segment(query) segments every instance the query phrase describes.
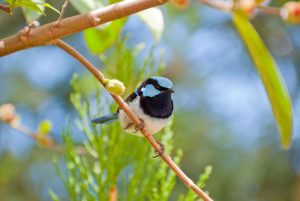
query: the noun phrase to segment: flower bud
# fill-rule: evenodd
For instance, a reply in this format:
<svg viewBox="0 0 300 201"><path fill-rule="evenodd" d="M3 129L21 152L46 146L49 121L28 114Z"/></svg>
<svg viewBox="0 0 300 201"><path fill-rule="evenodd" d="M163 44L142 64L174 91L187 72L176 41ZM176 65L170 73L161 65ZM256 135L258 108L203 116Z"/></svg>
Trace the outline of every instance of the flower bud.
<svg viewBox="0 0 300 201"><path fill-rule="evenodd" d="M15 108L14 105L13 105L9 103L5 104L4 104L0 106L0 120L5 122L7 123L11 123L9 122L13 121L16 116Z"/></svg>
<svg viewBox="0 0 300 201"><path fill-rule="evenodd" d="M255 9L257 5L257 4L256 0L239 0L235 2L234 6L234 10L235 10L239 12L240 12L245 15L249 18L253 16L254 14Z"/></svg>
<svg viewBox="0 0 300 201"><path fill-rule="evenodd" d="M280 11L280 15L282 19L288 23L295 24L300 23L300 2L293 1L289 1L284 4Z"/></svg>
<svg viewBox="0 0 300 201"><path fill-rule="evenodd" d="M190 0L174 0L172 1L175 6L180 9L184 9L188 8L190 4Z"/></svg>
<svg viewBox="0 0 300 201"><path fill-rule="evenodd" d="M105 87L110 93L121 96L124 92L126 88L125 87L123 83L118 80L114 79L105 79L104 82Z"/></svg>

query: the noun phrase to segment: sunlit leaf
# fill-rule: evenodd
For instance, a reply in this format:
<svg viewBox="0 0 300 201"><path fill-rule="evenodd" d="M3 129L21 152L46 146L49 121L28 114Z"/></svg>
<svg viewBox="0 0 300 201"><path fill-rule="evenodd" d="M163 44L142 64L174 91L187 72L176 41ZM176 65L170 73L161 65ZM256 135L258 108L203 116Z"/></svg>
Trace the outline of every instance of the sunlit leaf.
<svg viewBox="0 0 300 201"><path fill-rule="evenodd" d="M102 26L98 28L91 28L84 31L84 37L86 41L88 47L91 52L95 54L99 54L103 53L106 49L112 46L118 39L120 33L125 23L125 19L120 19L122 20L117 20L112 22L108 25L103 27L104 26Z"/></svg>
<svg viewBox="0 0 300 201"><path fill-rule="evenodd" d="M164 27L164 21L162 13L160 9L158 8L151 8L142 11L138 13L138 15L148 27L150 30L153 36L156 41L159 41L162 35Z"/></svg>
<svg viewBox="0 0 300 201"><path fill-rule="evenodd" d="M71 0L70 2L75 9L79 12L81 13L85 13L95 9L103 7L103 3L102 5L101 1L97 0Z"/></svg>
<svg viewBox="0 0 300 201"><path fill-rule="evenodd" d="M48 3L45 3L41 4L41 5L50 9L58 13L59 15L60 13L61 12Z"/></svg>
<svg viewBox="0 0 300 201"><path fill-rule="evenodd" d="M14 2L16 3L16 6L18 6L22 7L22 9L26 22L29 23L35 20L36 20L42 16L40 15L45 15L44 11L45 9L46 8L42 6L32 2L28 1L22 1L18 2ZM38 3L45 3L45 1L43 0L37 0Z"/></svg>
<svg viewBox="0 0 300 201"><path fill-rule="evenodd" d="M270 102L272 106L273 114L277 122L278 127L280 131L281 137L281 143L284 148L288 148L290 146L292 133L293 123L292 110L291 101L284 82L281 76L277 66L274 60L271 55L268 51L259 35L249 21L244 17L237 13L233 13L233 20L236 27L240 34L243 39L259 73L264 85L268 95Z"/></svg>

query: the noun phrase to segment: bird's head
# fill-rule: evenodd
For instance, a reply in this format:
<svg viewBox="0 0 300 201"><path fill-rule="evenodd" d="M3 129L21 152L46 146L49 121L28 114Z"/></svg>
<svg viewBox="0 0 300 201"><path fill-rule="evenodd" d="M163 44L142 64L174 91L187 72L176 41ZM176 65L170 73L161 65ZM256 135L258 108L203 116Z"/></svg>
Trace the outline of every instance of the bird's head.
<svg viewBox="0 0 300 201"><path fill-rule="evenodd" d="M169 78L155 76L147 79L140 85L136 91L136 92L138 95L142 95L144 97L154 97L163 93L163 94L167 94L169 95L174 92L172 89L173 85L172 81L168 79Z"/></svg>

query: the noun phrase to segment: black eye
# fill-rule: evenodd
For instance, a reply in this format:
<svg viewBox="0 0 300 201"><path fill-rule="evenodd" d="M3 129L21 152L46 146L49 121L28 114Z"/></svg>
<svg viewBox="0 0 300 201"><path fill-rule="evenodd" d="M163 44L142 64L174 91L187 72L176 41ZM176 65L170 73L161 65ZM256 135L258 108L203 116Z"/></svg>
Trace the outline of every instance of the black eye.
<svg viewBox="0 0 300 201"><path fill-rule="evenodd" d="M158 90L163 91L165 91L169 89L164 87L163 87L159 86Z"/></svg>

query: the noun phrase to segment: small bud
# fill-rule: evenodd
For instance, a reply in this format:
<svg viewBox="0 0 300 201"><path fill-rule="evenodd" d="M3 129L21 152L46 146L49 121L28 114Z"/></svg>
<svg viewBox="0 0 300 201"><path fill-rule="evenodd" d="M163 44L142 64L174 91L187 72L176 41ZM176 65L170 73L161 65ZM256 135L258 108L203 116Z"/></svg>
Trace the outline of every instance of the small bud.
<svg viewBox="0 0 300 201"><path fill-rule="evenodd" d="M13 121L16 116L15 108L14 105L13 105L9 103L5 104L4 104L0 106L0 120L5 122L7 123L11 123L9 122Z"/></svg>
<svg viewBox="0 0 300 201"><path fill-rule="evenodd" d="M256 0L238 0L240 1L236 1L234 7L235 10L240 12L247 16L249 18L253 16L254 14L255 9L257 5L257 4Z"/></svg>
<svg viewBox="0 0 300 201"><path fill-rule="evenodd" d="M42 134L43 135L47 135L52 129L52 122L48 120L44 120L40 122L38 126L38 132Z"/></svg>
<svg viewBox="0 0 300 201"><path fill-rule="evenodd" d="M280 11L280 15L282 19L288 23L295 24L300 23L300 2L293 1L289 1L284 4Z"/></svg>
<svg viewBox="0 0 300 201"><path fill-rule="evenodd" d="M104 82L105 87L110 93L121 96L124 92L126 88L125 87L123 83L118 80L114 79L105 79Z"/></svg>

